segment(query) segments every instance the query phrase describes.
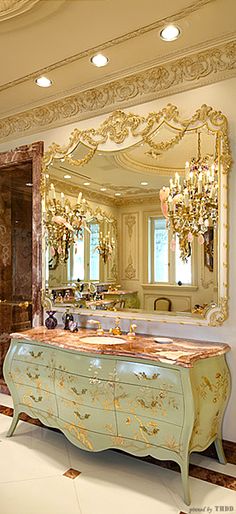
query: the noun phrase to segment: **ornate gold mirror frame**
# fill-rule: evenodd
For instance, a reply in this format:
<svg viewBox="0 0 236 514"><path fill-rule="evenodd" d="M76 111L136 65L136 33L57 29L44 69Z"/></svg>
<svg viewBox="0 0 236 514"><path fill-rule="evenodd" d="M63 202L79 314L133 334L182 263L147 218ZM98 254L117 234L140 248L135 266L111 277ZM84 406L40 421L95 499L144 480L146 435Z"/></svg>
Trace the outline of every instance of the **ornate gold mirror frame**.
<svg viewBox="0 0 236 514"><path fill-rule="evenodd" d="M97 129L93 128L85 130L75 129L70 136L68 145L63 146L53 143L44 155L42 177L42 195L44 200L46 185L46 176L49 165L56 161L63 161L76 166L83 166L93 157L96 151L103 152L126 149L134 145L145 143L149 146L151 154L154 156L173 147L183 139L186 133L193 131L206 130L217 137L219 144L219 183L218 254L218 303L208 305L201 318L188 313L178 314L156 314L119 311L119 317L131 319L172 323L218 326L222 324L228 316L228 213L227 205L228 173L232 160L230 151L227 118L220 112L204 104L188 119L182 119L176 106L169 104L158 112L149 113L146 117L118 110L109 115ZM162 142L155 142L153 136L163 124L176 131L176 135L168 141ZM110 311L91 311L80 308L79 313L85 315L113 317L118 314ZM73 151L81 144L87 147L87 154L81 159L73 159ZM50 301L43 288L42 301L44 308L51 308Z"/></svg>

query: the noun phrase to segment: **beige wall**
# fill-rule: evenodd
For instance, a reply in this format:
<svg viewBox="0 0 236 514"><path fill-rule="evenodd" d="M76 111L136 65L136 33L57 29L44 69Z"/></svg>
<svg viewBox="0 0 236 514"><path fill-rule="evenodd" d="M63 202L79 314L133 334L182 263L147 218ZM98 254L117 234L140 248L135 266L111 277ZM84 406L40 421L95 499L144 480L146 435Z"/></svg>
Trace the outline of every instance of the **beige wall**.
<svg viewBox="0 0 236 514"><path fill-rule="evenodd" d="M222 327L196 327L192 326L157 323L139 323L139 330L146 333L198 339L202 341L223 341L231 344L232 350L228 356L228 360L232 375L232 393L225 417L223 435L227 439L236 441L236 431L235 427L236 409L236 298L236 230L235 226L236 212L236 108L235 100L236 79L232 79L186 92L181 93L128 109L130 111L144 114L162 108L169 102L177 105L183 117L189 117L200 106L205 103L222 111L228 117L229 125L231 146L234 163L231 170L229 180L229 262L229 317ZM75 126L73 124L14 141L0 145L0 151L38 140L44 140L46 149L53 141L65 144L65 140ZM95 119L91 119L77 123L76 126L86 128L98 125L107 116L101 116ZM124 326L127 330L128 321Z"/></svg>

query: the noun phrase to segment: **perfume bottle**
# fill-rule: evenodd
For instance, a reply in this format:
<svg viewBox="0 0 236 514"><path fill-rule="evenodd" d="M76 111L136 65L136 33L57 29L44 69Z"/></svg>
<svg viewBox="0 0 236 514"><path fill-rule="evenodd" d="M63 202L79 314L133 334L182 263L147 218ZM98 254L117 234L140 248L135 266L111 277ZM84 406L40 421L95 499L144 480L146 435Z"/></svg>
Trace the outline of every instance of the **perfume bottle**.
<svg viewBox="0 0 236 514"><path fill-rule="evenodd" d="M74 321L74 319L73 314L69 312L69 309L66 309L66 312L63 314L62 319L62 320L64 324L64 330L68 330L70 329L69 327L69 323L70 321Z"/></svg>
<svg viewBox="0 0 236 514"><path fill-rule="evenodd" d="M55 316L53 315L57 312L55 311L46 311L48 315L48 316L45 321L45 325L47 329L55 329L57 325L57 320Z"/></svg>

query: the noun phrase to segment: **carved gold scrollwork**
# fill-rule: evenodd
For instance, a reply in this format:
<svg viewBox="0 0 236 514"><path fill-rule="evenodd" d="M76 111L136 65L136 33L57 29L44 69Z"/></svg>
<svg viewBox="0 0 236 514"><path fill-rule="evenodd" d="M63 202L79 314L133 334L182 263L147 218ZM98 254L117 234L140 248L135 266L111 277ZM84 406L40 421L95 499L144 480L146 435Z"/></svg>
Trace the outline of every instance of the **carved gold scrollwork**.
<svg viewBox="0 0 236 514"><path fill-rule="evenodd" d="M41 304L45 311L49 311L53 310L52 307L52 303L50 298L48 294L45 289L42 289L41 292Z"/></svg>
<svg viewBox="0 0 236 514"><path fill-rule="evenodd" d="M210 325L213 326L221 326L227 318L228 316L228 299L226 298L220 298L219 303L217 307L210 315Z"/></svg>

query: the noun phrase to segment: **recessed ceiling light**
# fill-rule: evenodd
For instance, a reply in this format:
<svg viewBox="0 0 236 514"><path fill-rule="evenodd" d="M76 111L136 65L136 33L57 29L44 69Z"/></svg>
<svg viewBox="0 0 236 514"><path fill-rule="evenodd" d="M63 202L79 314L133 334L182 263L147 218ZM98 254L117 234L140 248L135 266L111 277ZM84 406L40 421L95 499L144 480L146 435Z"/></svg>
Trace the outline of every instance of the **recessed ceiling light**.
<svg viewBox="0 0 236 514"><path fill-rule="evenodd" d="M52 80L51 80L44 76L40 76L42 77L38 77L35 81L36 84L41 87L46 88L51 86L52 84Z"/></svg>
<svg viewBox="0 0 236 514"><path fill-rule="evenodd" d="M168 25L168 26L161 30L160 35L161 39L162 39L165 41L173 41L177 39L180 35L180 28L174 25Z"/></svg>
<svg viewBox="0 0 236 514"><path fill-rule="evenodd" d="M147 186L148 184L149 183L144 181L142 182L141 183L142 186Z"/></svg>
<svg viewBox="0 0 236 514"><path fill-rule="evenodd" d="M103 192L107 190L105 187L103 187L99 189L101 190L99 191L103 191Z"/></svg>
<svg viewBox="0 0 236 514"><path fill-rule="evenodd" d="M102 67L108 64L109 59L107 57L102 54L96 54L89 60L97 67Z"/></svg>
<svg viewBox="0 0 236 514"><path fill-rule="evenodd" d="M65 176L64 174L64 179L71 179L71 175L67 174Z"/></svg>
<svg viewBox="0 0 236 514"><path fill-rule="evenodd" d="M33 184L29 182L30 183L26 183L27 188L28 187L32 187L33 185Z"/></svg>
<svg viewBox="0 0 236 514"><path fill-rule="evenodd" d="M83 185L85 186L89 186L90 184L90 182L84 182Z"/></svg>
<svg viewBox="0 0 236 514"><path fill-rule="evenodd" d="M45 176L48 180L49 177L49 174L45 174Z"/></svg>
<svg viewBox="0 0 236 514"><path fill-rule="evenodd" d="M116 192L115 195L116 196L121 196L121 193L120 192Z"/></svg>

